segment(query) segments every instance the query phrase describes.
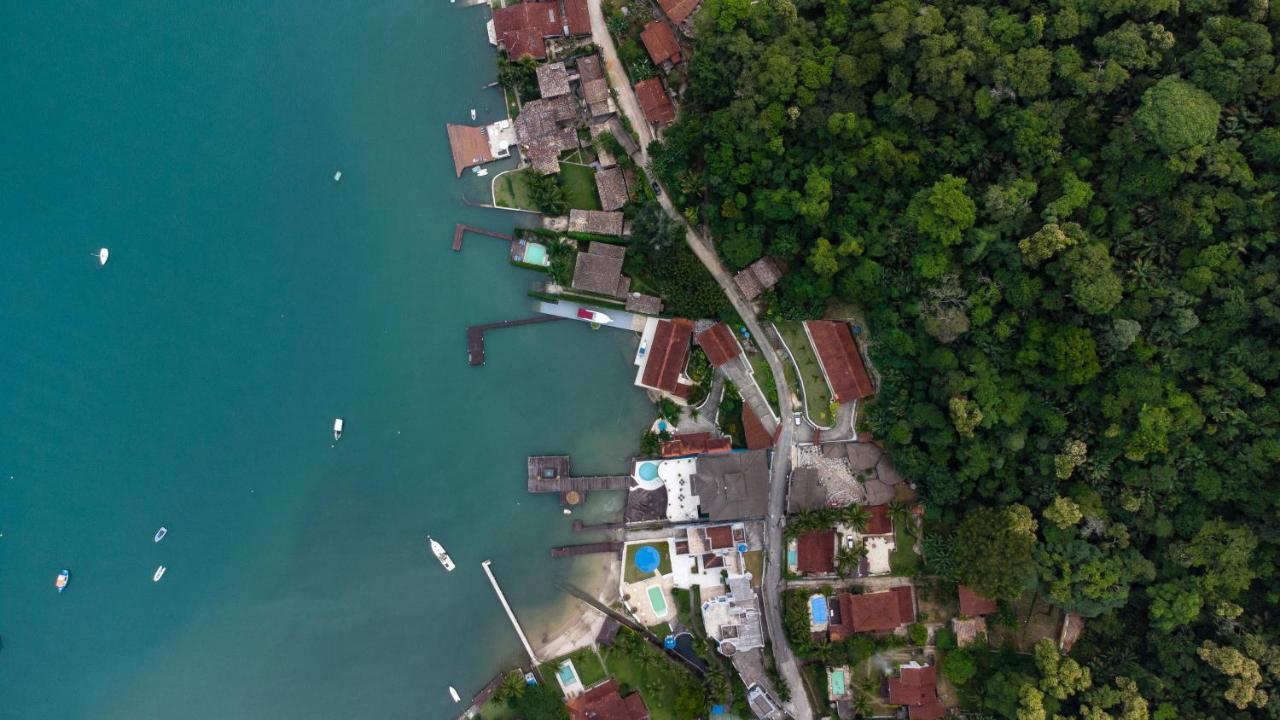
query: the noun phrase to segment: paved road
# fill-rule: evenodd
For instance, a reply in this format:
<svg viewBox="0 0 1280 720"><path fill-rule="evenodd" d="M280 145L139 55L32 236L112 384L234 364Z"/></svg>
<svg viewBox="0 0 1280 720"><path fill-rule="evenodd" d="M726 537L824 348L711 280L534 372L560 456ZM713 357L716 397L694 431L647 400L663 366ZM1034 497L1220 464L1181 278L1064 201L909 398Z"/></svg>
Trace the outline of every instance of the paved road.
<svg viewBox="0 0 1280 720"><path fill-rule="evenodd" d="M611 86L615 89L617 101L623 114L629 119L640 140L639 164L648 166L647 146L654 140L649 124L644 119L637 99L619 57L613 40L607 28L600 0L587 0L592 31L592 40L601 50Z"/></svg>

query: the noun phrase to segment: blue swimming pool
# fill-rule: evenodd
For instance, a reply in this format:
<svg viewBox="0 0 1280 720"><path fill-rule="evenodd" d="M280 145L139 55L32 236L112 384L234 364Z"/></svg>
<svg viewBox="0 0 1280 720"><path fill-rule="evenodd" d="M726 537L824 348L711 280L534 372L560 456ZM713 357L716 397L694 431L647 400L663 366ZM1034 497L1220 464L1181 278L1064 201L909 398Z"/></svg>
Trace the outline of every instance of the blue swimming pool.
<svg viewBox="0 0 1280 720"><path fill-rule="evenodd" d="M793 566L797 565L798 561L798 553L796 549L789 549L787 552L787 562L789 566Z"/></svg>
<svg viewBox="0 0 1280 720"><path fill-rule="evenodd" d="M634 564L639 571L646 574L652 573L658 569L661 563L661 556L658 550L651 546L646 545L638 549L634 558Z"/></svg>
<svg viewBox="0 0 1280 720"><path fill-rule="evenodd" d="M653 462L645 462L640 465L637 472L641 479L647 481L652 481L658 477L658 465Z"/></svg>
<svg viewBox="0 0 1280 720"><path fill-rule="evenodd" d="M576 678L573 666L570 662L567 661L559 667L558 674L561 681L564 685L569 685L575 682Z"/></svg>
<svg viewBox="0 0 1280 720"><path fill-rule="evenodd" d="M828 607L826 598L821 595L813 595L810 599L810 607L812 623L820 625L828 623Z"/></svg>

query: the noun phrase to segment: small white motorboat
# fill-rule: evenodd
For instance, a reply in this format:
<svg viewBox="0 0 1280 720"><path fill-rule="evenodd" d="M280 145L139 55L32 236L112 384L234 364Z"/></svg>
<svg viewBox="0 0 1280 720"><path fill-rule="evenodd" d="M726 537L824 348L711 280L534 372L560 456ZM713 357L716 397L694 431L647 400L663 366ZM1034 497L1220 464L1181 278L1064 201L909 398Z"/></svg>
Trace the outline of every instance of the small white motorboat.
<svg viewBox="0 0 1280 720"><path fill-rule="evenodd" d="M154 538L154 542L157 543L161 542L167 534L167 528L162 526L158 530L155 534Z"/></svg>
<svg viewBox="0 0 1280 720"><path fill-rule="evenodd" d="M449 686L448 689L452 700L456 703L460 702L460 697L458 692L453 686Z"/></svg>
<svg viewBox="0 0 1280 720"><path fill-rule="evenodd" d="M108 262L109 256L109 249L105 247L99 249L96 255L98 259L100 266L104 266Z"/></svg>
<svg viewBox="0 0 1280 720"><path fill-rule="evenodd" d="M342 176L342 172L340 171L336 171L333 177L333 178L335 182L339 182L340 181Z"/></svg>
<svg viewBox="0 0 1280 720"><path fill-rule="evenodd" d="M470 111L470 116L471 120L475 120L477 116L477 112L473 107Z"/></svg>
<svg viewBox="0 0 1280 720"><path fill-rule="evenodd" d="M441 544L429 535L427 537L430 546L433 553L447 571L454 571L455 565Z"/></svg>
<svg viewBox="0 0 1280 720"><path fill-rule="evenodd" d="M55 579L55 586L58 592L62 593L69 583L70 577L70 573L68 569L62 569Z"/></svg>
<svg viewBox="0 0 1280 720"><path fill-rule="evenodd" d="M591 323L600 325L607 324L612 322L612 318L604 313L598 311L594 311L584 307L580 307L575 315L579 319L585 320Z"/></svg>
<svg viewBox="0 0 1280 720"><path fill-rule="evenodd" d="M335 418L333 426L333 435L335 442L341 438L343 431L343 418Z"/></svg>
<svg viewBox="0 0 1280 720"><path fill-rule="evenodd" d="M490 170L486 169L481 169L476 173L478 177L483 177L488 175Z"/></svg>
<svg viewBox="0 0 1280 720"><path fill-rule="evenodd" d="M153 582L159 582L164 575L167 569L164 565L159 565L153 575Z"/></svg>

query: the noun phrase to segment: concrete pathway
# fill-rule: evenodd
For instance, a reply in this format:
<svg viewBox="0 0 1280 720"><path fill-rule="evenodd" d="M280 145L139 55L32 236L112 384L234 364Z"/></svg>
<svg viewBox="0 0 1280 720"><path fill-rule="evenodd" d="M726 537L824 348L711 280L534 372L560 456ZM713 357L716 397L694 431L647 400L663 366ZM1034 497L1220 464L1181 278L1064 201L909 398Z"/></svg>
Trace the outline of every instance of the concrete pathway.
<svg viewBox="0 0 1280 720"><path fill-rule="evenodd" d="M630 120L633 128L639 137L640 143L638 164L648 166L647 147L654 138L648 124L644 119L637 99L624 67L619 58L615 45L606 25L601 0L588 0L588 8L592 31L592 39L602 52L605 68L612 86L616 92L616 98L621 110Z"/></svg>

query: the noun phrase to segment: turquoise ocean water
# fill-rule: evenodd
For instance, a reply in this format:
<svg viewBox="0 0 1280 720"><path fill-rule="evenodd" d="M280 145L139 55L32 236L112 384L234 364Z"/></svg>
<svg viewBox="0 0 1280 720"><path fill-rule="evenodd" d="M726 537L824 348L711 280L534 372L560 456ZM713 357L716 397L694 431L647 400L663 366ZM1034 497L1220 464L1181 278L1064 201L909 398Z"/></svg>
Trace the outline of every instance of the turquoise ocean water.
<svg viewBox="0 0 1280 720"><path fill-rule="evenodd" d="M0 174L0 717L25 719L444 718L452 715L448 684L468 695L522 652L478 564L489 557L518 611L536 625L561 597L553 582L571 572L546 547L573 539L554 498L523 493L525 454L568 451L582 471L615 470L630 453L651 409L631 383L632 336L568 322L492 333L486 368L466 366L464 326L531 314L525 293L535 276L507 265L499 241L470 237L462 254L448 249L455 221L509 229L512 217L462 206L442 126L477 106L485 120L501 112L500 94L480 89L495 76L481 10L430 1L225 3L5 2L0 24L3 159ZM426 551L425 532L444 540L460 568L448 576ZM74 572L69 590L58 596L53 577L62 566ZM344 416L347 433L334 448L330 423ZM112 260L100 269L91 253L105 244ZM160 563L170 568L162 583L150 581ZM170 534L157 546L151 536L163 524Z"/></svg>

